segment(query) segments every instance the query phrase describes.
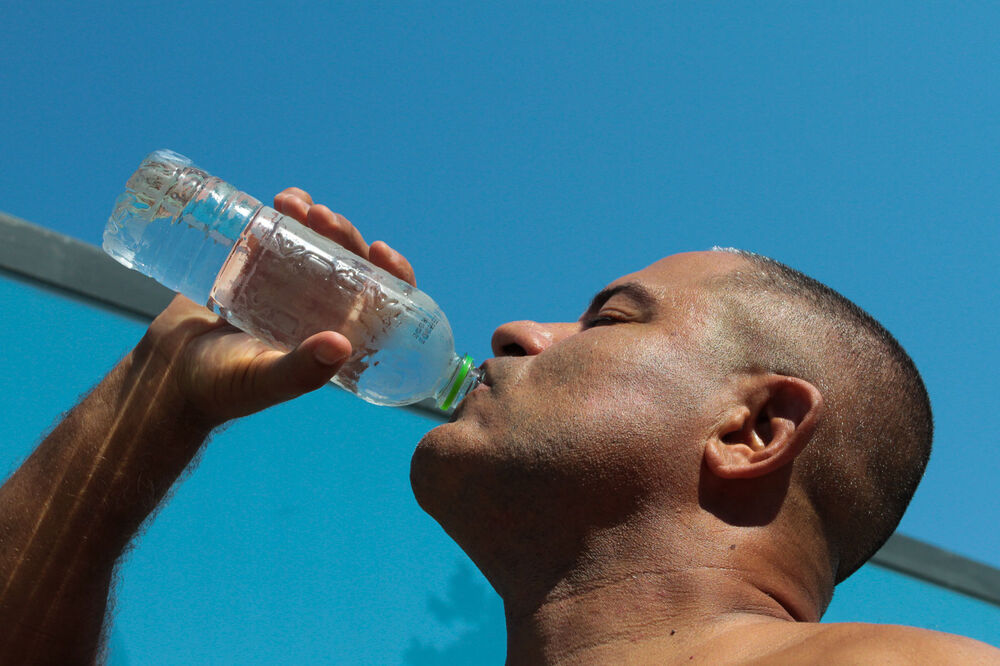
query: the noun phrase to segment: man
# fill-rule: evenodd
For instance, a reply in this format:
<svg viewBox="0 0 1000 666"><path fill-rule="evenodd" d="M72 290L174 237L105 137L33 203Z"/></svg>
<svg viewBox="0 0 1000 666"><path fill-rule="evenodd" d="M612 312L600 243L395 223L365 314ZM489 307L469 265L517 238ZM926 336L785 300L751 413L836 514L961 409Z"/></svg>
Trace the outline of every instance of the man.
<svg viewBox="0 0 1000 666"><path fill-rule="evenodd" d="M616 281L597 296L577 323L510 322L496 331L483 385L463 400L452 421L429 432L414 454L410 479L419 502L470 555L505 600L510 663L813 663L1000 663L1000 652L969 639L905 627L817 624L836 583L854 571L891 533L916 487L929 455L932 417L922 384L908 357L880 326L832 291L770 260L733 251L676 255ZM288 355L270 350L180 296L154 321L140 343L62 422L0 490L0 663L87 663L97 657L114 563L197 453L214 427L324 385L351 352L348 340L333 331L313 335ZM382 242L368 246L353 226L293 187L276 197L274 206L412 284L410 263Z"/></svg>

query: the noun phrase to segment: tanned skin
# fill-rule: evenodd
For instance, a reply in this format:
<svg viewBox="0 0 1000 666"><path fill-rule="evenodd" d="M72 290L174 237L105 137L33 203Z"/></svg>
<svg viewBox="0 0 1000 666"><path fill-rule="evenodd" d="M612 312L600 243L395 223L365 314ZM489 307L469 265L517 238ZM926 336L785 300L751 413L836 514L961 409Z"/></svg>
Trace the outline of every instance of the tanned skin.
<svg viewBox="0 0 1000 666"><path fill-rule="evenodd" d="M790 517L801 498L788 488L787 470L823 414L822 397L808 382L774 375L738 378L714 394L695 393L699 368L683 354L697 322L699 281L730 269L741 259L713 253L673 257L614 283L613 288L636 283L654 296L649 301L624 288L571 323L511 322L494 335L495 358L486 364L486 384L463 403L453 422L432 430L416 450L411 478L419 501L467 551L504 599L508 630L508 662L518 664L689 663L1000 663L997 650L969 639L905 627L817 623L833 591L832 576L817 531ZM315 335L287 355L267 348L180 296L153 323L141 342L51 433L0 490L0 664L85 664L100 659L116 562L198 454L214 427L325 385L351 352L347 340L332 331ZM275 198L275 207L408 282L415 282L409 262L383 243L367 244L351 224L294 187ZM762 508L751 529L722 520L720 505L748 506ZM746 498L730 481L746 479ZM629 410L620 408L627 389Z"/></svg>
<svg viewBox="0 0 1000 666"><path fill-rule="evenodd" d="M168 494L169 489L195 458L214 427L325 385L350 353L350 342L335 332L315 334L288 355L273 351L180 295L155 321L139 344L62 421L0 489L0 664L92 664L100 655L115 565L143 524ZM384 243L366 244L353 225L323 206L314 206L307 193L292 187L275 198L275 207L412 284L413 272L407 261Z"/></svg>
<svg viewBox="0 0 1000 666"><path fill-rule="evenodd" d="M494 358L484 363L484 383L464 400L452 421L427 433L414 454L410 477L416 497L475 562L505 602L509 664L735 664L752 663L829 664L1000 663L1000 652L974 640L914 628L857 624L818 624L834 590L834 571L821 523L791 472L796 457L807 448L824 413L823 395L806 380L761 371L720 376L712 349L711 284L746 261L732 253L709 252L675 255L609 284L575 322L510 322L493 335Z"/></svg>

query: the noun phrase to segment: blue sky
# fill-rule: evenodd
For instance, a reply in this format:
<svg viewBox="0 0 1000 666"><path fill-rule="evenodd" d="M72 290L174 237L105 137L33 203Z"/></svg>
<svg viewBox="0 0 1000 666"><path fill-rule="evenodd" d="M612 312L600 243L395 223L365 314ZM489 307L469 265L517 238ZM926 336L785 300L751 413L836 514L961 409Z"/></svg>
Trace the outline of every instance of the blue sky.
<svg viewBox="0 0 1000 666"><path fill-rule="evenodd" d="M720 245L743 247L775 257L831 285L874 314L902 341L924 373L935 406L938 444L925 481L902 525L906 533L1000 567L992 445L999 314L995 262L1000 204L1000 91L998 87L1000 8L994 3L687 3L437 2L433 3L291 2L8 3L4 2L4 47L0 56L0 210L96 244L116 194L142 157L155 148L172 148L263 200L295 183L355 222L371 240L383 238L412 259L421 286L439 302L453 323L460 349L484 359L492 329L511 319L574 319L605 283L674 252Z"/></svg>

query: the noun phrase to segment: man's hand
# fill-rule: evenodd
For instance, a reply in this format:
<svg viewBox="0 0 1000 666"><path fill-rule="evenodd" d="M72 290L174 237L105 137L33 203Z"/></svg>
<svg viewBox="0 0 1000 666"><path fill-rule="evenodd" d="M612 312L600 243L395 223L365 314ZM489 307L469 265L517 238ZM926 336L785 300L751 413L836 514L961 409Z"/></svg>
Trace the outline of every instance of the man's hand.
<svg viewBox="0 0 1000 666"><path fill-rule="evenodd" d="M177 399L210 428L311 391L327 383L351 354L351 343L341 334L328 331L313 335L289 353L281 353L243 333L206 309L179 295L154 321L135 353L140 362L149 362L171 376ZM300 222L403 280L415 285L413 269L405 258L381 241L368 245L358 230L346 219L325 206L314 204L309 194L299 188L288 188L274 198L274 208Z"/></svg>
<svg viewBox="0 0 1000 666"><path fill-rule="evenodd" d="M114 564L135 534L200 449L212 429L230 419L249 414L324 385L352 353L347 338L331 331L314 334L289 353L275 351L180 295L156 318L139 344L62 421L0 489L0 663L93 663L98 655ZM409 262L382 242L368 245L349 221L312 201L307 193L292 187L276 197L274 207L409 283L415 282Z"/></svg>

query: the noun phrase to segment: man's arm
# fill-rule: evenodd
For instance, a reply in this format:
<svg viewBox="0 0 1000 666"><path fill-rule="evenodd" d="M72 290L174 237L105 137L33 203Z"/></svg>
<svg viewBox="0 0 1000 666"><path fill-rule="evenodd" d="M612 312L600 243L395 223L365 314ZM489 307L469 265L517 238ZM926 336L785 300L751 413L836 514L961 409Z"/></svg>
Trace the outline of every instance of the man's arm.
<svg viewBox="0 0 1000 666"><path fill-rule="evenodd" d="M199 449L211 429L207 422L179 405L173 413L166 395L163 370L135 351L125 358L52 432L0 490L0 663L88 663L96 659L114 565L133 535Z"/></svg>
<svg viewBox="0 0 1000 666"><path fill-rule="evenodd" d="M97 659L115 564L138 530L197 454L212 429L231 419L251 413L325 385L351 352L350 343L336 332L318 333L286 355L269 349L183 297L178 297L152 324L140 343L48 436L0 489L0 663L89 663ZM313 203L302 190L287 190L276 198L276 207L330 237L351 233L355 251L412 283L412 270L404 259L382 244L369 248L346 220Z"/></svg>

